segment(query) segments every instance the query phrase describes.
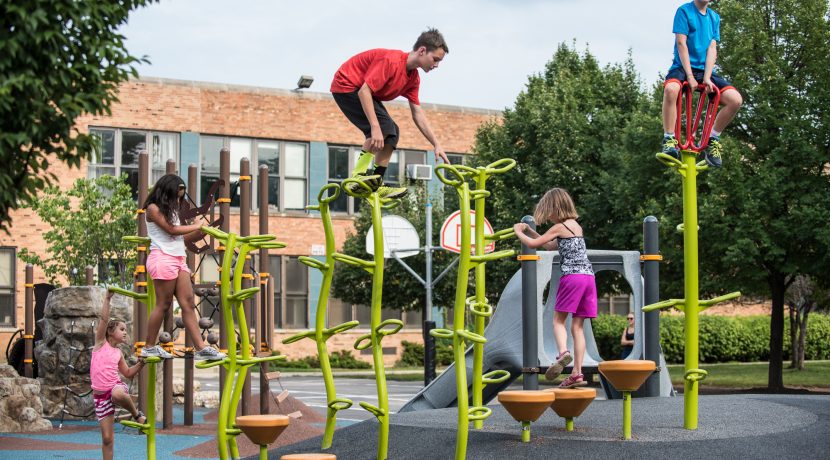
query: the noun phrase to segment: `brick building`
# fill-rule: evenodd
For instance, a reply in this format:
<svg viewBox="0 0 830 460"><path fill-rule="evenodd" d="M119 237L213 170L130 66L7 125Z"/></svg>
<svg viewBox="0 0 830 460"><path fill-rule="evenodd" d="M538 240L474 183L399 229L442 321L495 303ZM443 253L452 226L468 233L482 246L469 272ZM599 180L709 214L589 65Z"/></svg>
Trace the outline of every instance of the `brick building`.
<svg viewBox="0 0 830 460"><path fill-rule="evenodd" d="M164 173L166 160L173 159L181 176L185 177L189 164L199 165L199 189L194 196L202 196L219 172L219 150L225 146L231 150L231 180L239 176L239 159L248 157L253 172L261 164L269 164L269 231L288 244L286 249L269 251L270 274L276 278L274 341L309 327L312 322L322 276L298 262L298 256L312 255L312 246L325 245L320 219L304 210L306 205L315 204L318 190L327 183L340 181L349 174L363 136L345 119L329 94L162 79L146 77L123 84L111 116L82 118L78 123L79 130L99 135L102 149L92 162L85 162L80 169L70 169L59 163L50 167L63 187L70 187L76 178L127 173L134 190L138 187L137 152L149 151L153 170L148 186ZM45 256L45 244L40 235L48 228L30 209L14 211L11 235L0 234L0 347L4 349L13 331L23 327L24 265L15 255L22 246ZM430 104L423 104L433 128L454 164L470 152L479 124L502 116L498 111ZM407 164L435 164L431 147L412 122L407 103L391 102L385 105L401 127L402 136L387 173L387 180L402 182ZM392 364L400 352L400 340L421 341L421 314L389 312L402 318L408 327L385 341L389 353L387 363ZM353 228L354 200L344 196L333 204L337 246L342 245L348 231ZM366 306L347 305L332 298L329 305L329 322L333 324L354 319L368 325L369 312ZM293 358L317 353L312 341L303 341L279 349ZM351 348L355 338L367 330L359 328L331 339L331 349ZM251 225L252 233L258 229L258 189L254 172ZM230 219L231 231L239 231L239 201L233 203ZM199 272L202 281L218 276L208 260ZM441 194L440 182L433 180L429 187ZM47 281L35 268L35 283Z"/></svg>

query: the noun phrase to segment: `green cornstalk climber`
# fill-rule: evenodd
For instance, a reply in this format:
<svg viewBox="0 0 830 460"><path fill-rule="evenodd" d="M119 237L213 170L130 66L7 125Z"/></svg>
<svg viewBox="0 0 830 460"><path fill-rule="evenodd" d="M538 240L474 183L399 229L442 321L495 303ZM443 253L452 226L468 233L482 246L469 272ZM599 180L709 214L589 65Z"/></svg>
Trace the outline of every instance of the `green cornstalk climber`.
<svg viewBox="0 0 830 460"><path fill-rule="evenodd" d="M239 355L237 355L237 340L228 340L227 357L221 360L198 363L196 367L202 369L223 365L227 371L222 393L217 424L217 439L219 458L223 460L240 458L236 437L242 432L235 424L237 409L248 370L252 365L285 358L281 355L258 358L251 357L251 348L243 302L259 293L260 287L242 289L244 263L233 263L237 261L243 261L252 250L284 248L286 244L274 241L276 237L272 235L257 235L241 237L233 233L226 233L216 228L204 226L201 230L222 242L225 247L220 279L220 294L223 313L224 326L229 333L236 330L241 331L237 336L239 340ZM234 326L234 313L238 324Z"/></svg>
<svg viewBox="0 0 830 460"><path fill-rule="evenodd" d="M157 364L162 361L160 357L149 357L144 359L148 367L148 385L146 401L146 419L144 424L132 421L120 421L122 425L135 428L147 436L147 460L156 460L156 440L155 433L156 415L155 392ZM152 280L148 280L144 282L140 282L139 286L146 286L146 292L142 293L127 290L109 285L108 290L137 300L146 305L148 317L156 305L155 291ZM140 246L149 247L150 241L149 237L129 236L124 236L123 241L134 243Z"/></svg>
<svg viewBox="0 0 830 460"><path fill-rule="evenodd" d="M683 194L683 224L678 225L678 231L683 232L684 256L684 298L667 300L646 306L641 310L645 312L674 307L684 312L685 316L684 387L684 427L689 430L696 430L698 426L698 404L699 382L707 376L707 371L699 368L699 312L715 304L740 297L740 292L735 292L704 301L699 300L698 247L697 187L696 182L698 172L709 169L705 161L695 162L698 152L706 148L707 141L703 141L700 145L695 145L693 141L694 130L687 128L687 141L682 146L680 160L662 152L655 155L659 161L677 171L681 175ZM697 128L702 110L698 109L696 117L691 116L691 102L692 92L688 84L684 84L678 100L679 107L682 97L686 97L687 123L694 117L694 127ZM713 119L717 110L718 94L716 90L709 102L706 112L706 120ZM711 123L704 123L702 138L707 140L712 127ZM700 104L704 103L701 97Z"/></svg>
<svg viewBox="0 0 830 460"><path fill-rule="evenodd" d="M501 159L485 167L478 167L470 173L476 184L476 189L473 193L475 197L475 255L483 258L488 243L516 236L512 229L506 229L492 235L485 235L485 200L489 194L474 194L476 192L486 190L486 181L491 176L505 173L516 166L516 161L512 159ZM474 333L484 336L484 331L487 319L492 316L493 310L486 297L486 264L481 263L475 267L475 296L471 296L466 302L475 318L474 327ZM483 406L483 389L485 384L496 383L501 383L510 377L510 372L503 370L497 370L483 375L484 343L473 342L474 353L473 366L472 406ZM475 429L482 429L484 420L474 420L473 425Z"/></svg>
<svg viewBox="0 0 830 460"><path fill-rule="evenodd" d="M363 350L371 347L378 397L378 407L365 402L360 402L361 407L373 414L379 420L377 460L386 460L388 453L389 419L388 395L381 343L383 337L397 333L404 325L402 321L394 319L382 320L382 294L384 259L384 246L381 210L394 208L401 203L397 200L383 198L366 183L358 178L350 178L343 181L342 187L348 194L358 198L363 198L371 206L372 214L374 249L374 261L367 261L343 254L335 253L333 259L361 268L373 275L372 287L370 332L359 337L353 346L358 350Z"/></svg>
<svg viewBox="0 0 830 460"><path fill-rule="evenodd" d="M486 419L493 411L482 404L469 407L469 396L467 379L465 354L468 341L482 346L487 342L483 334L467 331L466 324L467 288L470 270L491 261L516 254L513 250L505 250L483 255L472 255L471 238L470 199L486 198L490 193L483 188L471 191L468 182L479 170L461 165L442 164L436 167L436 175L444 184L454 187L459 195L461 228L460 229L460 250L454 309L454 330L442 329L433 329L430 334L438 338L452 339L456 373L457 404L458 408L456 452L455 459L460 460L466 458L467 441L469 430L469 423ZM493 372L482 376L480 371L472 376L474 382L493 383L502 381L508 377ZM475 311L486 312L489 305L482 306L473 302L470 307ZM512 230L493 235L494 239L508 237ZM446 178L445 171L455 178ZM492 165L501 164L501 160ZM503 170L509 170L512 165Z"/></svg>
<svg viewBox="0 0 830 460"><path fill-rule="evenodd" d="M359 321L350 321L327 329L326 324L328 300L335 266L335 246L334 233L329 206L331 202L337 199L340 193L339 185L332 183L323 187L318 194L318 205L306 206L310 210L318 210L321 214L326 240L325 262L309 257L302 256L298 259L306 265L321 271L323 279L318 299L315 323L315 329L286 338L281 343L290 344L305 338L313 339L317 343L318 356L325 384L327 400L327 410L325 430L322 440L322 449L327 449L331 447L334 431L336 427L336 415L338 411L347 409L354 405L352 401L346 398L337 398L335 386L326 341L336 334L346 331L359 325Z"/></svg>

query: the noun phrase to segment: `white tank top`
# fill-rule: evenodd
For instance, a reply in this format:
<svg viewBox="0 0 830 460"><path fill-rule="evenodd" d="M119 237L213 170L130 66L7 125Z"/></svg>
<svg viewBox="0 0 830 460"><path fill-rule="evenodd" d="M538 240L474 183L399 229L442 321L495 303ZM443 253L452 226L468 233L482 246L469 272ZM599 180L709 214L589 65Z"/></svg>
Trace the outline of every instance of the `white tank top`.
<svg viewBox="0 0 830 460"><path fill-rule="evenodd" d="M165 254L172 256L186 256L185 244L183 235L178 235L174 236L169 234L157 225L147 219L145 213L145 219L148 235L151 241L150 250L159 250ZM173 215L173 225L179 225L180 222L177 214Z"/></svg>

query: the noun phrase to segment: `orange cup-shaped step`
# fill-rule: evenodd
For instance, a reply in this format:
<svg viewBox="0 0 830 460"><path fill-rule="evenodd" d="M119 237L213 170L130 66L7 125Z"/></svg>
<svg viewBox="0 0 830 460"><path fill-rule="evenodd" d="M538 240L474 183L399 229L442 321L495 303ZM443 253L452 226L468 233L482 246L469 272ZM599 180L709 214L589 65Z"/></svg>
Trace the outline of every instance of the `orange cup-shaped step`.
<svg viewBox="0 0 830 460"><path fill-rule="evenodd" d="M581 415L584 410L592 403L596 396L596 390L591 388L583 388L563 389L558 388L554 389L548 389L544 391L554 392L556 396L555 399L551 405L551 407L557 415L565 419L567 431L573 431L574 427L573 419Z"/></svg>
<svg viewBox="0 0 830 460"><path fill-rule="evenodd" d="M332 454L318 453L306 453L302 454L289 454L281 456L279 460L336 460L336 455Z"/></svg>
<svg viewBox="0 0 830 460"><path fill-rule="evenodd" d="M613 361L606 361L600 362L598 367L601 374L607 378L618 391L636 391L648 378L656 369L655 362L648 360L617 360Z"/></svg>
<svg viewBox="0 0 830 460"><path fill-rule="evenodd" d="M276 415L264 414L262 415L252 415L238 416L236 419L236 425L252 442L261 446L268 445L274 442L282 433L287 427L289 423L289 417L282 415Z"/></svg>
<svg viewBox="0 0 830 460"><path fill-rule="evenodd" d="M554 400L556 396L553 392L548 391L528 390L521 391L503 391L498 394L498 400L510 414L515 419L521 423L522 427L522 442L530 442L530 424L535 421L541 416Z"/></svg>
<svg viewBox="0 0 830 460"><path fill-rule="evenodd" d="M556 398L555 394L549 391L521 390L515 391L503 391L498 394L498 400L513 417L516 420L522 422L531 422L535 421L540 417Z"/></svg>

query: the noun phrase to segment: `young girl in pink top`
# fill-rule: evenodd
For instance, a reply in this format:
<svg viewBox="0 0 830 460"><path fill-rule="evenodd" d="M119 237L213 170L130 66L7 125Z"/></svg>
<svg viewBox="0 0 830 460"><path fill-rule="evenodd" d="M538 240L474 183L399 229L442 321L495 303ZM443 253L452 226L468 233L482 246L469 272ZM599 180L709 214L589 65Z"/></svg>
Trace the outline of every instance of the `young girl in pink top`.
<svg viewBox="0 0 830 460"><path fill-rule="evenodd" d="M143 413L137 410L129 394L129 388L120 380L119 372L127 378L131 379L138 374L144 365L142 360L133 366L128 367L118 346L126 341L127 337L126 324L122 321L109 319L110 304L113 293L108 290L102 309L101 318L96 331L95 343L90 364L91 383L96 414L101 426L103 459L109 460L113 459L114 431L114 403L130 412L137 423L146 423L146 418Z"/></svg>

